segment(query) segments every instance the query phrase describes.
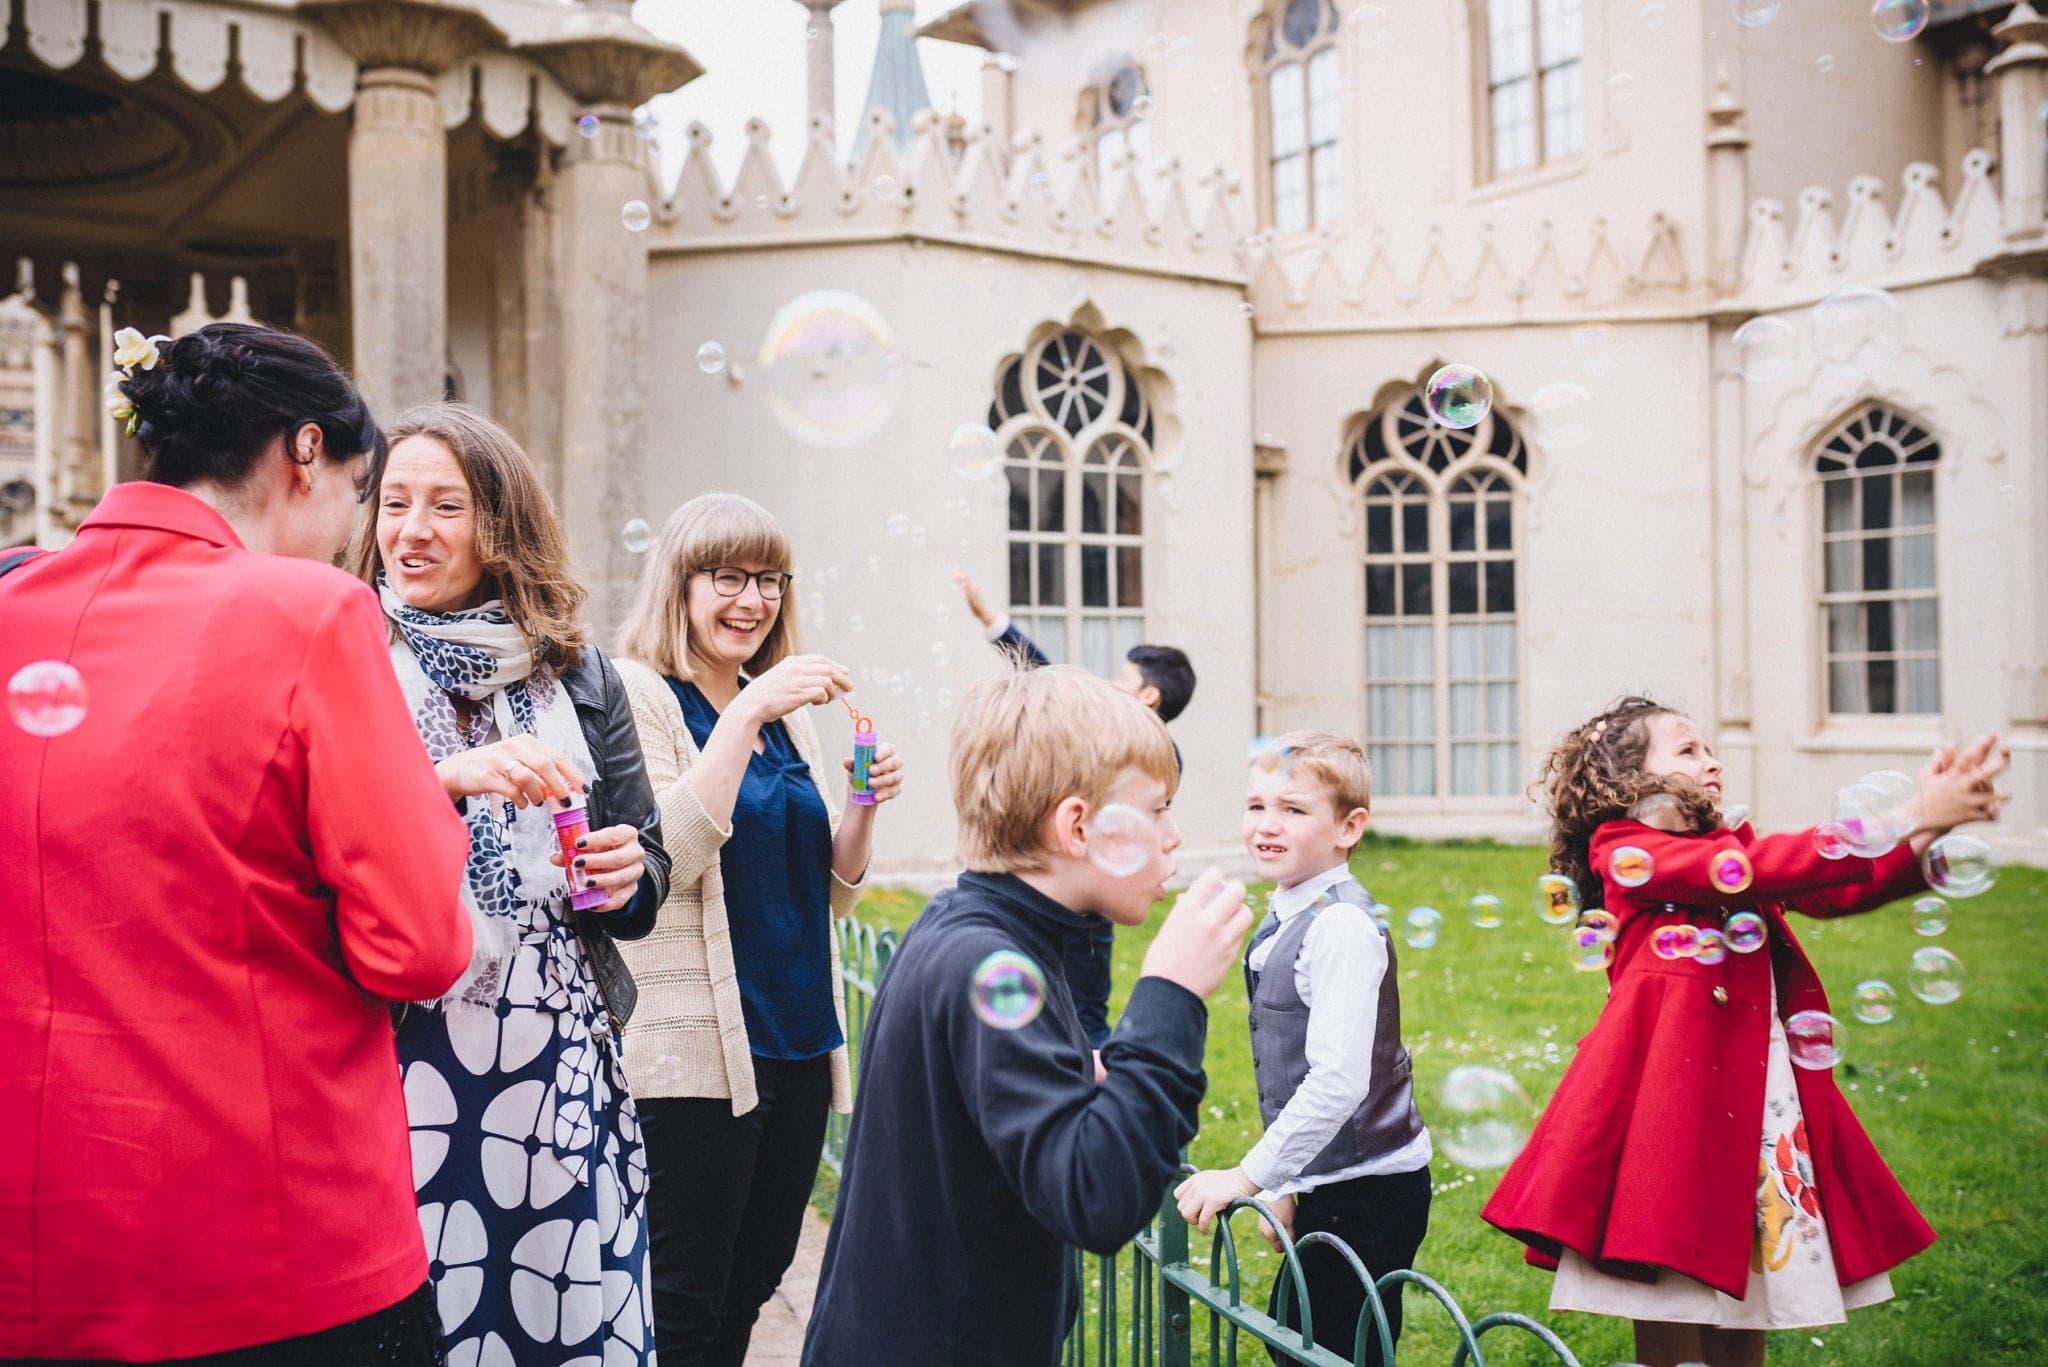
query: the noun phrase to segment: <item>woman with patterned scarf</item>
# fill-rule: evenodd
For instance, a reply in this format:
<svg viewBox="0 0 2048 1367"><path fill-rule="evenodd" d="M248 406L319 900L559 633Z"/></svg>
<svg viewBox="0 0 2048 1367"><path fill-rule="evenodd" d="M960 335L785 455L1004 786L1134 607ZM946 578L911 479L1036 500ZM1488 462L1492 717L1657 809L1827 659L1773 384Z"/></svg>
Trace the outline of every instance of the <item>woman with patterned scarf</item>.
<svg viewBox="0 0 2048 1367"><path fill-rule="evenodd" d="M607 939L645 936L666 894L668 863L623 684L608 658L585 641L577 619L585 593L570 577L563 531L528 457L501 427L463 405L440 404L402 415L350 554L350 568L378 590L391 631L391 657L416 725L471 834L465 892L477 947L468 971L442 999L408 1008L397 1028L420 1214L450 1360L466 1367L542 1367L574 1361L647 1364L654 1354L646 1303L646 1161L619 1050L631 978L614 976ZM578 795L588 803L589 831L566 869L551 812ZM571 912L571 885L610 894L592 914Z"/></svg>

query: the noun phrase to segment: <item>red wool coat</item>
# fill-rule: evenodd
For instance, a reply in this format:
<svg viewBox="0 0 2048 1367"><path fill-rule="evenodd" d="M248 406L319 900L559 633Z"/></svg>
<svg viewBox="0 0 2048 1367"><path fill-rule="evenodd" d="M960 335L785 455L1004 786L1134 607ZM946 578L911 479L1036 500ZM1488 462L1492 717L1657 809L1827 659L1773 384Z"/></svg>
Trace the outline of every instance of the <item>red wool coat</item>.
<svg viewBox="0 0 2048 1367"><path fill-rule="evenodd" d="M1673 835L1627 819L1601 825L1591 840L1590 863L1603 874L1606 908L1620 918L1607 1003L1573 1059L1533 1133L1482 1211L1484 1219L1528 1244L1527 1261L1552 1268L1565 1246L1623 1275L1649 1276L1667 1267L1738 1298L1747 1290L1768 1051L1771 978L1775 974L1779 1016L1829 1007L1822 986L1784 919L1788 908L1822 918L1865 911L1925 887L1916 860L1904 845L1879 859L1823 860L1808 831L1758 838L1749 826L1698 836ZM1830 1070L1793 1069L1839 1280L1844 1285L1892 1268L1934 1242L1934 1233L1907 1198L1847 1105ZM1657 957L1650 944L1656 929L1684 922L1719 928L1726 913L1755 909L1769 926L1769 948L1711 963ZM1617 884L1609 868L1616 848L1646 851L1654 866L1647 881L1632 889ZM1731 891L1743 868L1727 852L1746 858L1753 881Z"/></svg>
<svg viewBox="0 0 2048 1367"><path fill-rule="evenodd" d="M153 1359L208 1353L315 1332L389 1307L421 1285L428 1271L412 1186L407 1124L387 1000L437 997L467 966L472 933L458 898L468 836L428 762L391 668L382 615L369 589L331 566L248 552L213 509L179 489L137 482L112 489L71 544L0 579L0 679L36 659L69 660L87 684L88 710L75 730L46 740L0 720L0 1357Z"/></svg>

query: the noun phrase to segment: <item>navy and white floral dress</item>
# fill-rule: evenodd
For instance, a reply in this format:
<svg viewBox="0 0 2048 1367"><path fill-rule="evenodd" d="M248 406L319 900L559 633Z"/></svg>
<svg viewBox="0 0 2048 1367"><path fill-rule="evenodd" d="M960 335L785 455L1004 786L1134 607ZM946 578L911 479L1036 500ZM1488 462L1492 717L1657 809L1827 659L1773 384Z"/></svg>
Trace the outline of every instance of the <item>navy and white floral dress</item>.
<svg viewBox="0 0 2048 1367"><path fill-rule="evenodd" d="M479 932L477 960L450 999L407 1007L397 1031L419 1212L451 1367L651 1367L656 1361L647 1298L646 1165L639 1124L601 996L571 924L563 872L544 860L553 825L542 808L517 809L497 798L470 798L465 818L472 834L467 886ZM516 646L490 638L502 615L485 609L443 617L394 606L387 595L387 610L408 640L394 644L394 662L430 754L436 758L522 732L588 761L572 709L560 685L522 670ZM447 699L449 690L489 702L464 725ZM491 677L490 646L511 677ZM458 664L486 674L473 682L459 676ZM431 639L430 631L465 639Z"/></svg>

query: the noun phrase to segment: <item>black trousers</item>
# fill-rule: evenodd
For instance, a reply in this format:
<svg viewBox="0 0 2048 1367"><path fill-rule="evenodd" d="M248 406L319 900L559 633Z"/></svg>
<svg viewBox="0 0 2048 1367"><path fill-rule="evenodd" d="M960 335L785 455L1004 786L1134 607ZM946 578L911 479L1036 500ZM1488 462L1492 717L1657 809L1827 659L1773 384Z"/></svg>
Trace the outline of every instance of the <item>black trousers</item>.
<svg viewBox="0 0 2048 1367"><path fill-rule="evenodd" d="M266 1344L200 1356L158 1361L170 1367L443 1367L446 1359L434 1287L429 1281L391 1307L329 1329ZM99 1363L70 1359L0 1360L0 1367L118 1367L117 1363Z"/></svg>
<svg viewBox="0 0 2048 1367"><path fill-rule="evenodd" d="M637 1101L649 1171L648 1203L652 1306L656 1345L663 1367L742 1367L753 1325L793 1260L822 1150L831 1096L830 1056L798 1061L753 1058L758 1104L744 1115L733 1116L729 1099L647 1098Z"/></svg>
<svg viewBox="0 0 2048 1367"><path fill-rule="evenodd" d="M1431 1195L1430 1171L1427 1167L1414 1172L1357 1178L1314 1189L1299 1196L1293 1235L1297 1241L1315 1231L1325 1231L1347 1243L1375 1282L1390 1271L1410 1268L1426 1232ZM1350 1360L1361 1318L1371 1320L1362 1283L1346 1261L1329 1248L1312 1247L1299 1254L1309 1299L1314 1342ZM1282 1270L1268 1311L1290 1327L1300 1325L1298 1301L1282 1316L1279 1309L1280 1288L1292 1280ZM1402 1321L1402 1297L1392 1289L1382 1298L1390 1332L1397 1341ZM1377 1330L1368 1326L1366 1364L1382 1367ZM1276 1351L1275 1362L1291 1361Z"/></svg>

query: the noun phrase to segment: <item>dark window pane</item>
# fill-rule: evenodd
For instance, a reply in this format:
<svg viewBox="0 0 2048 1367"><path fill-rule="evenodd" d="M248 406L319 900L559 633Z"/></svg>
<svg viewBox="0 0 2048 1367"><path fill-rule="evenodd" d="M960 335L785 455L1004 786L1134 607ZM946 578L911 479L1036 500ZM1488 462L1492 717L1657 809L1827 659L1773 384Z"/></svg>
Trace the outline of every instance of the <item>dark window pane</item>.
<svg viewBox="0 0 2048 1367"><path fill-rule="evenodd" d="M1142 573L1142 550L1137 547L1126 546L1117 549L1117 606L1128 608L1138 608L1144 605Z"/></svg>
<svg viewBox="0 0 2048 1367"><path fill-rule="evenodd" d="M1831 532L1852 530L1855 525L1854 511L1855 505L1854 480L1836 479L1823 484L1824 510L1824 529Z"/></svg>
<svg viewBox="0 0 2048 1367"><path fill-rule="evenodd" d="M1025 402L1022 385L1021 360L1014 360L1002 370L999 388L998 408L1004 417L1013 416L1025 412ZM1001 424L992 422L993 427Z"/></svg>
<svg viewBox="0 0 2048 1367"><path fill-rule="evenodd" d="M1366 575L1367 597L1367 612L1369 616L1397 616L1395 585L1395 567L1391 565L1376 564L1367 566Z"/></svg>
<svg viewBox="0 0 2048 1367"><path fill-rule="evenodd" d="M1108 477L1103 473L1092 472L1083 474L1081 482L1082 503L1081 508L1081 529L1084 533L1100 534L1106 531L1106 504L1108 496Z"/></svg>
<svg viewBox="0 0 2048 1367"><path fill-rule="evenodd" d="M1863 582L1862 586L1867 592L1893 588L1894 581L1892 571L1892 541L1885 537L1871 537L1862 542Z"/></svg>
<svg viewBox="0 0 2048 1367"><path fill-rule="evenodd" d="M1403 540L1403 549L1410 553L1417 553L1427 551L1429 543L1427 518L1428 504L1422 501L1407 501L1402 504Z"/></svg>
<svg viewBox="0 0 2048 1367"><path fill-rule="evenodd" d="M1371 554L1390 554L1394 551L1392 509L1389 505L1374 503L1367 507L1367 551Z"/></svg>
<svg viewBox="0 0 2048 1367"><path fill-rule="evenodd" d="M1142 476L1135 474L1119 475L1116 480L1116 493L1117 501L1115 531L1123 535L1136 535L1142 533Z"/></svg>
<svg viewBox="0 0 2048 1367"><path fill-rule="evenodd" d="M1009 530L1014 531L1027 531L1031 529L1030 503L1030 486L1031 476L1028 468L1018 465L1008 465L1006 469L1009 491Z"/></svg>
<svg viewBox="0 0 2048 1367"><path fill-rule="evenodd" d="M1868 712L1884 714L1892 714L1900 711L1896 662L1891 660L1873 660L1866 665L1866 673L1869 701Z"/></svg>
<svg viewBox="0 0 2048 1367"><path fill-rule="evenodd" d="M1448 567L1449 611L1453 614L1476 614L1479 610L1479 566L1475 561L1452 562Z"/></svg>
<svg viewBox="0 0 2048 1367"><path fill-rule="evenodd" d="M1066 602L1064 574L1063 547L1058 545L1039 545L1037 549L1038 591L1037 604L1043 606L1064 606Z"/></svg>
<svg viewBox="0 0 2048 1367"><path fill-rule="evenodd" d="M1864 603L1866 644L1864 649L1873 653L1891 652L1898 648L1894 627L1893 614L1894 605L1891 601Z"/></svg>
<svg viewBox="0 0 2048 1367"><path fill-rule="evenodd" d="M1142 396L1136 377L1123 370L1124 392L1122 407L1119 412L1119 420L1131 428L1137 428L1142 414Z"/></svg>
<svg viewBox="0 0 2048 1367"><path fill-rule="evenodd" d="M1408 615L1425 616L1431 614L1431 566L1427 564L1411 564L1401 566L1401 584L1403 612Z"/></svg>
<svg viewBox="0 0 2048 1367"><path fill-rule="evenodd" d="M1933 476L1931 471L1915 471L1904 475L1900 479L1902 502L1899 524L1903 527L1930 527L1934 525L1933 503L1934 499Z"/></svg>
<svg viewBox="0 0 2048 1367"><path fill-rule="evenodd" d="M1863 477L1860 481L1862 496L1862 526L1866 529L1882 529L1893 525L1893 487L1891 477L1884 475Z"/></svg>
<svg viewBox="0 0 2048 1367"><path fill-rule="evenodd" d="M1507 613L1515 610L1514 563L1509 560L1493 560L1487 562L1485 568L1485 610L1489 613Z"/></svg>
<svg viewBox="0 0 2048 1367"><path fill-rule="evenodd" d="M1083 607L1105 607L1109 605L1108 564L1108 547L1096 545L1081 547L1082 603Z"/></svg>
<svg viewBox="0 0 2048 1367"><path fill-rule="evenodd" d="M1495 551L1512 550L1512 503L1505 499L1489 499L1486 504L1486 531L1488 548Z"/></svg>
<svg viewBox="0 0 2048 1367"><path fill-rule="evenodd" d="M1058 533L1066 531L1064 505L1065 470L1057 467L1041 468L1037 471L1037 508L1036 531Z"/></svg>
<svg viewBox="0 0 2048 1367"><path fill-rule="evenodd" d="M1009 547L1009 604L1015 608L1033 603L1030 579L1031 550L1027 543L1012 542Z"/></svg>
<svg viewBox="0 0 2048 1367"><path fill-rule="evenodd" d="M1452 552L1469 551L1476 549L1476 505L1470 501L1460 500L1451 503L1449 509L1449 545Z"/></svg>

